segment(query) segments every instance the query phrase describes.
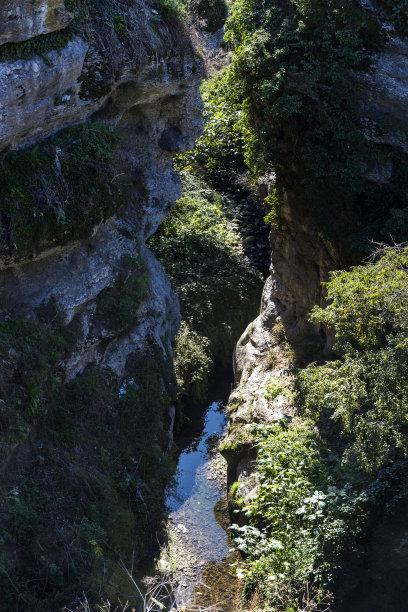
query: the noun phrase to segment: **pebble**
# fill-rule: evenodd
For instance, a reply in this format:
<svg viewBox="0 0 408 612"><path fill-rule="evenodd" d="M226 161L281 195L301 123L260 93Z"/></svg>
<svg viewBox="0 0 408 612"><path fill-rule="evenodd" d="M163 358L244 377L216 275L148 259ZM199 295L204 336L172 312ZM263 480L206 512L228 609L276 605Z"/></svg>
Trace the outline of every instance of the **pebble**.
<svg viewBox="0 0 408 612"><path fill-rule="evenodd" d="M243 244L246 246L252 245L254 244L256 239L255 237L256 236L250 235L245 238L244 237Z"/></svg>

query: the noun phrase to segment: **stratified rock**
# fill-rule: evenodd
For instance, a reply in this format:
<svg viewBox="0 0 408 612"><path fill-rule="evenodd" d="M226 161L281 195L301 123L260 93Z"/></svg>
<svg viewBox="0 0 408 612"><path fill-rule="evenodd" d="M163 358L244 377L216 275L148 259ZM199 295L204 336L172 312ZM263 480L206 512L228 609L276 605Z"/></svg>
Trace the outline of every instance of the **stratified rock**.
<svg viewBox="0 0 408 612"><path fill-rule="evenodd" d="M36 36L56 31L66 27L73 20L73 15L66 10L64 0L2 0L0 8L0 45L6 43L24 41Z"/></svg>
<svg viewBox="0 0 408 612"><path fill-rule="evenodd" d="M0 151L9 146L15 148L24 143L32 142L39 138L43 138L55 132L62 127L87 118L97 107L97 103L89 100L81 100L78 95L80 87L79 81L89 44L76 36L61 52L50 51L47 62L39 57L29 60L8 61L0 63Z"/></svg>

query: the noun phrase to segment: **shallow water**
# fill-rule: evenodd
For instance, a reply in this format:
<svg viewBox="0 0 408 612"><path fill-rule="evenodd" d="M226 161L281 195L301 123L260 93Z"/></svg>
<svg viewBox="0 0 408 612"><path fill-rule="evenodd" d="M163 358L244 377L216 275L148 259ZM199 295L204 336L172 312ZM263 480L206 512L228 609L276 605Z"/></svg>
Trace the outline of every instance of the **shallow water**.
<svg viewBox="0 0 408 612"><path fill-rule="evenodd" d="M209 458L208 454L209 448L214 437L222 434L227 422L227 418L220 402L214 401L209 406L205 415L204 425L202 433L191 442L182 452L179 457L176 477L177 485L168 489L166 496L166 505L170 513L174 513L191 498L198 495L200 498L207 488L208 481L205 476L199 468L203 466ZM210 488L211 495L215 494L212 489L217 488L213 482Z"/></svg>
<svg viewBox="0 0 408 612"><path fill-rule="evenodd" d="M220 562L228 555L229 549L227 534L217 521L214 511L215 505L226 495L226 463L220 454L217 447L227 423L227 418L221 401L213 400L208 406L201 418L192 420L189 427L190 439L184 442L183 449L179 457L175 485L166 491L166 503L169 513L167 524L168 546L162 553L161 558L167 565L178 586L174 593L179 606L191 602L194 597L194 592L201 579L204 569L209 562ZM220 392L218 396L225 397Z"/></svg>

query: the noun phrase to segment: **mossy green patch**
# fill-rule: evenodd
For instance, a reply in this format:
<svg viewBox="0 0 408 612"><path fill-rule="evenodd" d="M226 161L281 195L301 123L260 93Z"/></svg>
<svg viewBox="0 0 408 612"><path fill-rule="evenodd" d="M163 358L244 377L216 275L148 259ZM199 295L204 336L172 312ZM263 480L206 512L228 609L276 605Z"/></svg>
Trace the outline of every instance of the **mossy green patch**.
<svg viewBox="0 0 408 612"><path fill-rule="evenodd" d="M115 148L118 142L118 133L104 123L96 121L67 128L36 146L7 154L0 167L0 248L5 253L27 255L45 247L87 236L93 227L108 217L119 205L127 190L122 184L112 180L115 175Z"/></svg>
<svg viewBox="0 0 408 612"><path fill-rule="evenodd" d="M48 54L52 51L61 52L73 38L75 34L75 26L68 26L67 28L59 31L37 36L21 42L6 43L0 47L0 62L19 60L28 60L39 56L50 67L52 62Z"/></svg>
<svg viewBox="0 0 408 612"><path fill-rule="evenodd" d="M92 366L68 383L64 383L59 368L59 358L48 338L46 349L47 369L35 369L40 391L41 410L27 413L26 406L30 406L29 392L20 392L21 404L14 404L13 412L21 417L30 431L28 439L17 448L9 446L6 431L1 432L3 461L10 452L15 452L13 466L9 468L0 488L0 504L3 528L0 543L0 585L4 610L13 610L16 594L31 609L52 610L79 603L85 593L90 603L97 603L105 593L114 604L118 596L115 587L123 582L119 568L121 560L128 566L148 562L162 515L164 489L176 467L167 452L168 438L166 427L169 407L175 388L169 361L159 348L153 346L147 353L129 356L124 380L119 381L110 370ZM26 353L31 351L38 362L46 358L34 351L41 349L41 338L54 334L43 325L13 321L9 323L7 342L12 338L17 362L21 351L28 369L18 374L29 377L27 388L31 385L32 375ZM10 372L9 364L1 361L2 391L7 398L16 381L5 377Z"/></svg>
<svg viewBox="0 0 408 612"><path fill-rule="evenodd" d="M179 377L184 379L180 386L184 391L196 389L194 393L202 396L210 370L209 360L222 366L230 362L234 345L245 327L256 315L262 288L261 275L247 262L239 248L237 238L230 229L221 196L207 185L188 173L184 173L182 177L184 190L181 198L158 232L151 238L150 245L170 278L181 305L182 315L185 323L177 342L176 365L179 369ZM195 365L189 368L188 361Z"/></svg>
<svg viewBox="0 0 408 612"><path fill-rule="evenodd" d="M96 317L99 318L102 324L110 326L114 330L120 330L128 329L135 321L136 311L141 304L150 286L151 281L147 265L146 263L130 256L123 256L121 260L122 270L118 276L115 285L102 291L97 298L97 304Z"/></svg>

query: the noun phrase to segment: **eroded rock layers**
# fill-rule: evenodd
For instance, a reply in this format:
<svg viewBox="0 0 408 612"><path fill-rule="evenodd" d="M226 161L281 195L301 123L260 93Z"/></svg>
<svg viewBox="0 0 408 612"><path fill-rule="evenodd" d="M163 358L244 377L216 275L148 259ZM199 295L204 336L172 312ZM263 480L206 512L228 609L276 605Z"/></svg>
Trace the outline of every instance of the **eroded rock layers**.
<svg viewBox="0 0 408 612"><path fill-rule="evenodd" d="M174 417L172 402L174 387L171 363L172 342L179 324L179 304L161 267L145 244L180 195L180 182L172 167L173 154L191 147L201 128L200 67L185 25L172 16L166 21L149 2L34 1L19 0L3 3L0 9L0 149L3 153L0 194L1 394L1 513L2 531L0 588L4 609L14 609L17 600L32 608L52 610L79 600L84 590L91 595L101 589L115 600L117 587L123 580L117 565L120 557L143 559L160 516L160 501L169 471L166 453Z"/></svg>

